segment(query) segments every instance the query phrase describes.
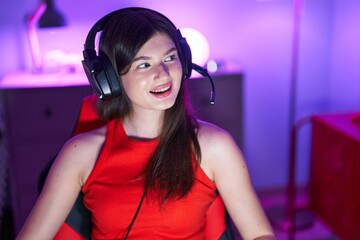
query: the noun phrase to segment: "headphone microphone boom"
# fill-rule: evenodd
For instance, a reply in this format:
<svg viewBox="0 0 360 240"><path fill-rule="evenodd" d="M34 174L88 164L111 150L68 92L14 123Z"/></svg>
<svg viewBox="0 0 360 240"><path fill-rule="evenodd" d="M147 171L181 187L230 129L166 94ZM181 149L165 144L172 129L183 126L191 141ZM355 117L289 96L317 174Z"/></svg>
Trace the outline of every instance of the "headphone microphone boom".
<svg viewBox="0 0 360 240"><path fill-rule="evenodd" d="M209 78L211 85L212 89L210 94L210 98L209 101L211 105L215 105L216 95L214 83L211 77L206 68L204 68L196 64L192 63L192 69L193 69L200 74L205 77Z"/></svg>

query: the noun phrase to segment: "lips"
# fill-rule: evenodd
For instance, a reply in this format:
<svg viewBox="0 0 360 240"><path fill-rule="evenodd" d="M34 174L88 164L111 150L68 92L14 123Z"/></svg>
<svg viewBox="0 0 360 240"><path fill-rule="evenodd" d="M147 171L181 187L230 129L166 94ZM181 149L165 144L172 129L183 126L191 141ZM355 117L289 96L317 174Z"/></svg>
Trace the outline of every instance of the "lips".
<svg viewBox="0 0 360 240"><path fill-rule="evenodd" d="M171 88L171 85L160 89L149 91L154 94L159 94L163 93L167 91Z"/></svg>
<svg viewBox="0 0 360 240"><path fill-rule="evenodd" d="M157 97L164 97L168 96L171 92L172 87L172 83L168 83L158 86L154 89L150 91L150 93Z"/></svg>

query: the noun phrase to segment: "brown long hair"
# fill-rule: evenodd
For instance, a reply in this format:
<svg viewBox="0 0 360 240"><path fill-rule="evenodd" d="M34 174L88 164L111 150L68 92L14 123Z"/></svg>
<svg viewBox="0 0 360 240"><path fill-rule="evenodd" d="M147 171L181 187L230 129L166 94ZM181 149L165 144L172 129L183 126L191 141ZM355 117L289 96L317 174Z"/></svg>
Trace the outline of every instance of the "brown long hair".
<svg viewBox="0 0 360 240"><path fill-rule="evenodd" d="M177 98L173 106L165 111L159 145L152 156L144 170L145 185L156 192L161 204L169 200L173 200L184 197L188 194L195 182L195 171L200 162L201 156L200 148L196 133L198 126L197 122L192 113L187 96L186 82L183 78ZM106 24L101 34L99 46L99 54L106 54L112 63L119 76L120 85L122 86L121 79L121 75L127 72L133 59L139 50L154 34L158 32L167 34L173 41L177 48L183 69L185 58L177 38L176 28L172 22L161 14L149 9L123 9L113 15ZM99 114L103 119L108 121L117 118L122 118L132 113L132 108L131 103L124 90L122 94L107 101L103 101L99 100L97 105ZM196 162L192 161L195 155Z"/></svg>

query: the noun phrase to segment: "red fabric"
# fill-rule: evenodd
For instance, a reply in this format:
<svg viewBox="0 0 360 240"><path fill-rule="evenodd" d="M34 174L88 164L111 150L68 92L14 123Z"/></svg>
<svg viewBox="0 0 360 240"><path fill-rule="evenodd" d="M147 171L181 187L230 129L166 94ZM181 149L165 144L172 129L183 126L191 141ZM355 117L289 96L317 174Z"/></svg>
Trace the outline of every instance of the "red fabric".
<svg viewBox="0 0 360 240"><path fill-rule="evenodd" d="M53 239L54 240L84 240L84 238L80 235L72 228L67 224L65 222L61 227L56 235Z"/></svg>
<svg viewBox="0 0 360 240"><path fill-rule="evenodd" d="M85 97L82 103L77 123L75 129L73 133L74 136L80 133L92 130L104 125L105 123L99 119L99 117L96 111L95 104L97 99L97 95L91 95L86 97Z"/></svg>
<svg viewBox="0 0 360 240"><path fill-rule="evenodd" d="M225 230L225 211L223 203L220 197L218 195L206 212L205 231L205 239L210 240L219 239L219 238ZM105 123L100 120L99 119L97 114L95 108L96 95L92 95L87 97L83 100L80 112L78 121L73 135L88 131L96 128L105 124ZM72 229L68 224L64 223L53 240L83 240L83 238ZM214 186L202 171L200 168L198 175L199 180L197 185L202 184L205 186L202 182L203 181L208 184L211 190L209 192L209 196L213 194L214 190ZM195 205L193 205L183 213L184 219L182 219L186 221L188 217L187 212L198 207ZM165 228L172 223L163 221ZM135 210L131 210L131 214L133 214ZM140 198L138 195L137 202ZM126 196L119 194L125 198ZM196 237L192 238L196 240ZM180 230L180 234L182 233Z"/></svg>
<svg viewBox="0 0 360 240"><path fill-rule="evenodd" d="M220 239L221 235L225 232L226 228L225 219L225 209L224 204L220 196L218 195L211 205L207 211L206 215L206 224L205 235L205 239L208 240Z"/></svg>
<svg viewBox="0 0 360 240"><path fill-rule="evenodd" d="M135 141L128 138L120 121L113 120L108 124L106 140L96 165L82 189L84 196L84 204L92 213L93 228L92 239L120 239L124 236L131 221L144 191L144 183L141 174L145 166L158 144L158 140L146 141ZM193 190L186 197L176 201L167 203L162 210L154 197L144 201L139 214L129 236L129 239L204 239L206 212L215 197L215 185L200 168L196 174L196 181Z"/></svg>

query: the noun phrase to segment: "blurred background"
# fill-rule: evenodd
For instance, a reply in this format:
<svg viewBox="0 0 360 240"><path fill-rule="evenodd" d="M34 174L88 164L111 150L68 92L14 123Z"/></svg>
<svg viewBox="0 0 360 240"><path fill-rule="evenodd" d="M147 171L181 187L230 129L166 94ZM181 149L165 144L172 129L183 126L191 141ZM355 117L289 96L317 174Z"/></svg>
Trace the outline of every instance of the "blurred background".
<svg viewBox="0 0 360 240"><path fill-rule="evenodd" d="M166 15L180 28L192 28L201 32L207 39L209 46L209 59L218 63L219 69L236 68L242 75L242 100L241 105L243 110L242 129L243 139L242 150L246 158L254 186L258 192L277 189L286 189L288 182L290 132L291 124L302 118L317 114L340 113L360 111L360 0L303 0L298 10L298 31L294 34L294 23L295 19L294 1L288 0L184 0L180 1L130 0L108 0L104 1L92 0L56 1L56 8L66 16L67 26L54 29L37 29L41 54L48 59L47 68L51 71L55 66L62 65L71 66L71 72L81 72L81 54L87 33L94 22L107 13L116 9L133 6L149 7ZM0 38L1 52L0 77L4 78L9 75L34 70L25 21L26 17L33 13L40 3L35 0L1 0L0 5ZM311 143L311 127L307 124L299 133L296 169L296 183L299 187L308 185ZM292 88L295 79L297 89ZM226 110L231 111L232 106L228 106Z"/></svg>

